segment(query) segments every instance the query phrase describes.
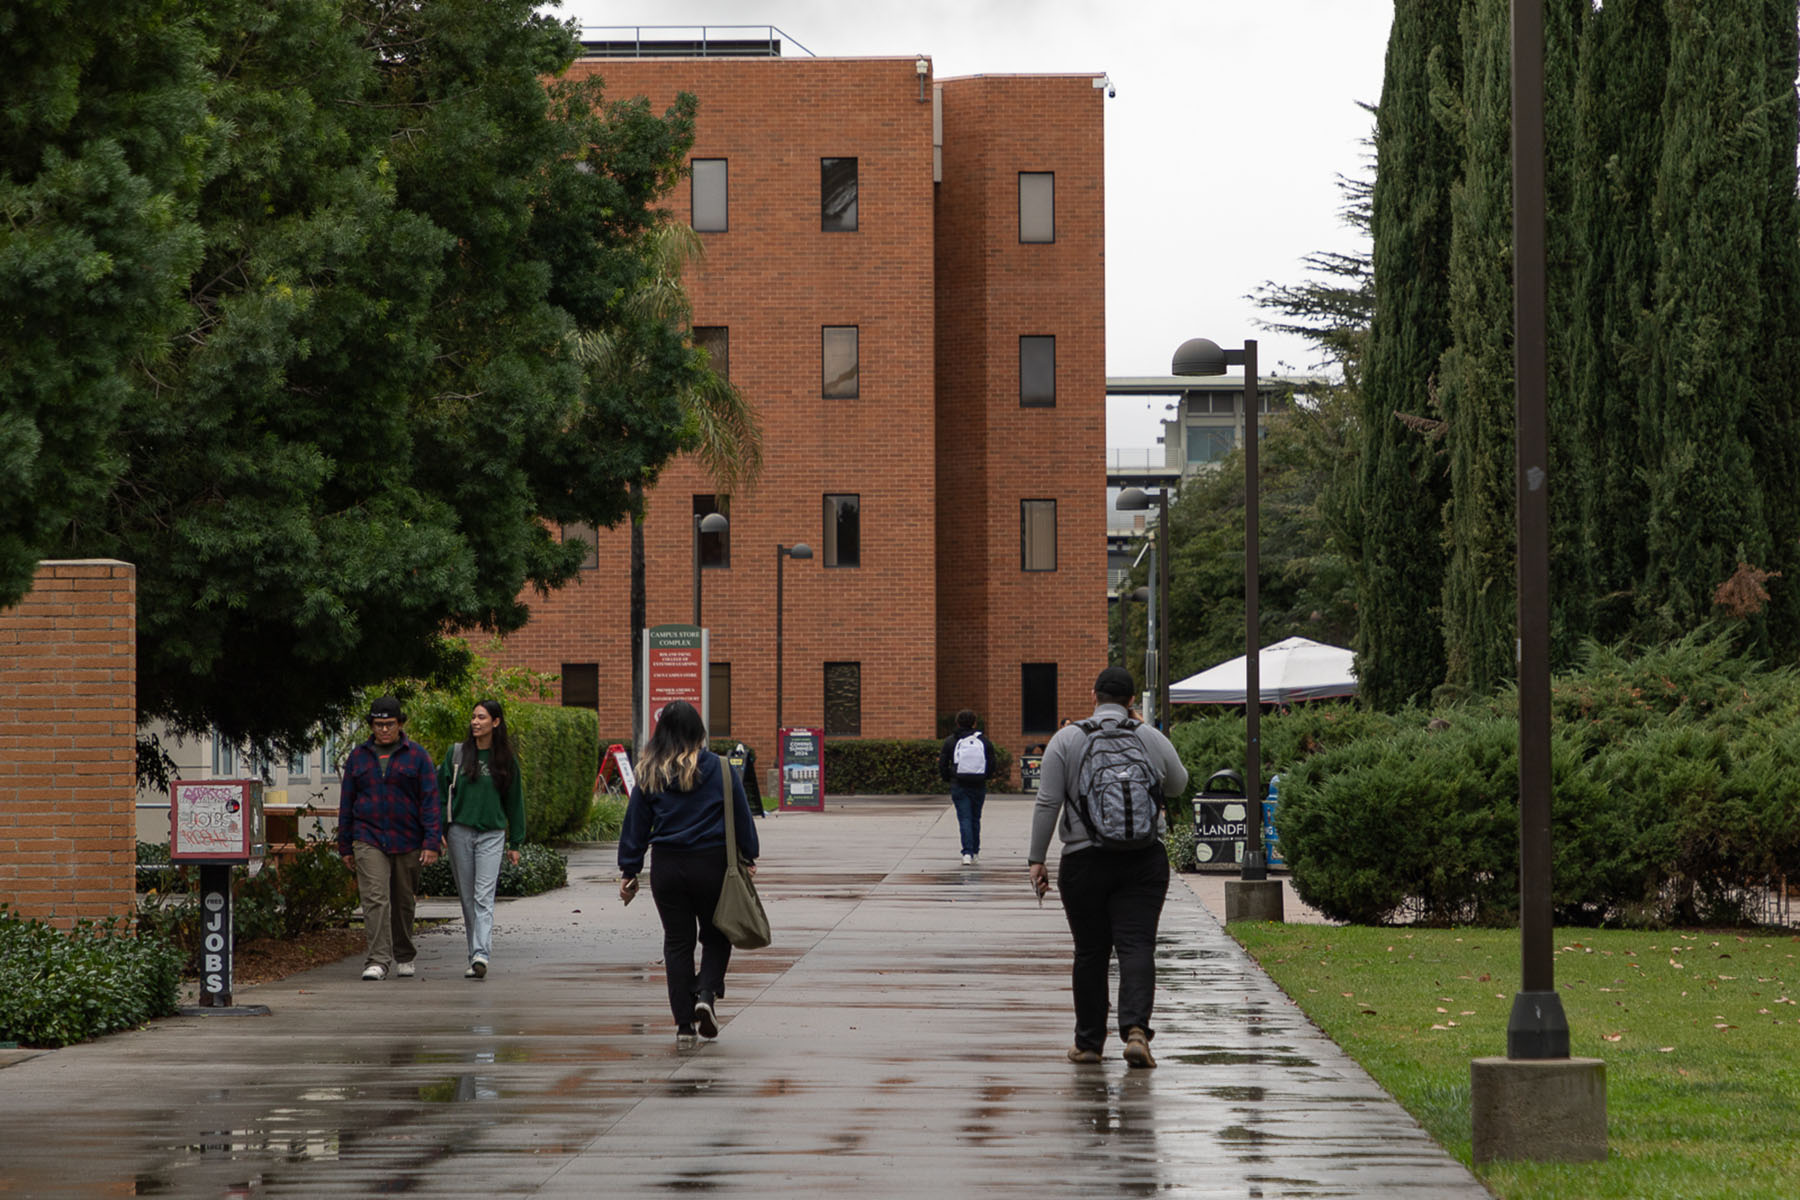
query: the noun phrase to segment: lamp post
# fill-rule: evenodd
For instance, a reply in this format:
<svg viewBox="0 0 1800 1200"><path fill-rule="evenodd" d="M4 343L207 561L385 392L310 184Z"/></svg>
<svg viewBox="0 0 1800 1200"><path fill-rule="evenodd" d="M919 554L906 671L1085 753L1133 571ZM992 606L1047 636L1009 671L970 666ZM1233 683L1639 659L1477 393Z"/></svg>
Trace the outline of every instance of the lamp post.
<svg viewBox="0 0 1800 1200"><path fill-rule="evenodd" d="M702 534L724 533L729 527L729 521L721 512L693 515L692 557L693 581L693 625L697 628L702 626L702 602L700 542Z"/></svg>
<svg viewBox="0 0 1800 1200"><path fill-rule="evenodd" d="M1169 702L1168 631L1170 623L1168 590L1170 569L1168 534L1168 487L1163 487L1153 498L1141 488L1128 488L1121 491L1115 505L1121 511L1145 511L1155 504L1158 511L1158 522L1153 551L1157 564L1154 573L1157 590L1150 611L1151 623L1154 627L1154 678L1146 680L1156 697L1152 724L1165 733L1169 726Z"/></svg>
<svg viewBox="0 0 1800 1200"><path fill-rule="evenodd" d="M1127 601L1147 602L1151 593L1148 587L1141 586L1128 592L1122 590L1112 597L1113 603L1119 608L1118 624L1118 636L1113 656L1121 666L1125 664L1127 656L1127 611L1125 606Z"/></svg>
<svg viewBox="0 0 1800 1200"><path fill-rule="evenodd" d="M1242 365L1244 373L1245 544L1246 752L1245 774L1246 816L1246 847L1237 892L1240 906L1236 919L1281 920L1282 895L1279 884L1268 880L1262 840L1262 791L1260 751L1259 512L1259 456L1260 406L1258 388L1257 340L1247 339L1241 350L1226 350L1207 338L1193 338L1183 343L1173 354L1171 370L1175 376L1210 376L1224 374L1228 365ZM1233 889L1227 885L1227 921L1233 920Z"/></svg>
<svg viewBox="0 0 1800 1200"><path fill-rule="evenodd" d="M775 682L775 711L777 739L783 726L783 568L785 559L808 560L814 556L809 546L801 542L789 547L777 544L776 601L775 644L776 663Z"/></svg>

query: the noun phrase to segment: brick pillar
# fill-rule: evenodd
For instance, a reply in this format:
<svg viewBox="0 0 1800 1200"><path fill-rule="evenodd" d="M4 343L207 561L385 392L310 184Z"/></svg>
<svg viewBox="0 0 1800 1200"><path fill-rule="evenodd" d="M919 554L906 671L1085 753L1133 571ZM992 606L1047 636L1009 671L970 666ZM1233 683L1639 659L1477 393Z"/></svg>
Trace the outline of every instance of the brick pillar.
<svg viewBox="0 0 1800 1200"><path fill-rule="evenodd" d="M16 607L0 612L0 900L22 915L47 919L65 929L81 918L108 919L132 913L134 902L136 677L136 577L133 565L111 560L41 562L32 589Z"/></svg>

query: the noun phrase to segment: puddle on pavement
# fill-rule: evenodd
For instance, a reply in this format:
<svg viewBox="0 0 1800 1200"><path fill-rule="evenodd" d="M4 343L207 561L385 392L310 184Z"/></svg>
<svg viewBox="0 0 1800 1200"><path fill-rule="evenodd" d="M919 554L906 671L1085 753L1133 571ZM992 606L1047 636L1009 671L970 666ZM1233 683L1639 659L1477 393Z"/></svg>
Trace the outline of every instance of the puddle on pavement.
<svg viewBox="0 0 1800 1200"><path fill-rule="evenodd" d="M1261 1087L1251 1086L1226 1086L1206 1089L1205 1094L1221 1100L1245 1102L1261 1102L1266 1098L1267 1090Z"/></svg>
<svg viewBox="0 0 1800 1200"><path fill-rule="evenodd" d="M1267 1054L1237 1051L1207 1051L1163 1056L1175 1061L1191 1065L1259 1065L1279 1067L1317 1067L1317 1061L1295 1055Z"/></svg>

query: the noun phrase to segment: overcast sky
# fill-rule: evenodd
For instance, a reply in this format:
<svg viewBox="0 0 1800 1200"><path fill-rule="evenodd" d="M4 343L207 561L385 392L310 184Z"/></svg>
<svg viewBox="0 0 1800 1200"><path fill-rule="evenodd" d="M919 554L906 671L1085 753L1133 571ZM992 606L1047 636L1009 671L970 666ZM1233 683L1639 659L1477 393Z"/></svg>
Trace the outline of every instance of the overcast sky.
<svg viewBox="0 0 1800 1200"><path fill-rule="evenodd" d="M1108 375L1167 374L1173 349L1189 336L1207 336L1228 347L1257 336L1263 373L1309 370L1316 357L1306 343L1258 329L1259 310L1245 296L1266 281L1294 283L1306 277L1300 259L1314 250L1352 250L1358 236L1341 222L1337 176L1364 171L1371 118L1358 104L1378 102L1393 0L640 0L564 0L559 12L589 26L772 25L818 57L929 54L937 77L1001 73L1105 72L1118 92L1106 105ZM1121 400L1109 403L1108 445L1137 448L1154 444L1163 403Z"/></svg>

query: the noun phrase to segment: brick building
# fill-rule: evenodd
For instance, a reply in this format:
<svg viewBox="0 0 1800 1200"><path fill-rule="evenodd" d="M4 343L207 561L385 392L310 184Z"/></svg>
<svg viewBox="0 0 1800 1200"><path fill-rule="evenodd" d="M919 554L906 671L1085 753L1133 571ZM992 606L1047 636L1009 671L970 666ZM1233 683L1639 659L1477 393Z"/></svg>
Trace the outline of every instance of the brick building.
<svg viewBox="0 0 1800 1200"><path fill-rule="evenodd" d="M573 73L602 75L609 98L645 95L659 111L685 90L701 101L692 176L672 202L701 233L706 255L687 276L697 338L759 412L764 434L764 476L751 490L725 500L691 460L671 464L650 496L646 532L649 625L690 621L695 514L727 509L729 532L703 537L703 618L711 633L712 730L767 752L774 748L777 545L808 544L815 557L785 562L782 711L787 724L823 726L829 736L935 737L942 714L975 707L994 741L1016 752L1089 709L1091 677L1105 661L1104 246L1103 91L1094 75L931 78L929 59L657 56L578 60ZM596 705L602 734L624 739L630 726L629 531L601 530L592 569L553 597L532 597L533 621L507 642L504 659L560 676L563 702Z"/></svg>

